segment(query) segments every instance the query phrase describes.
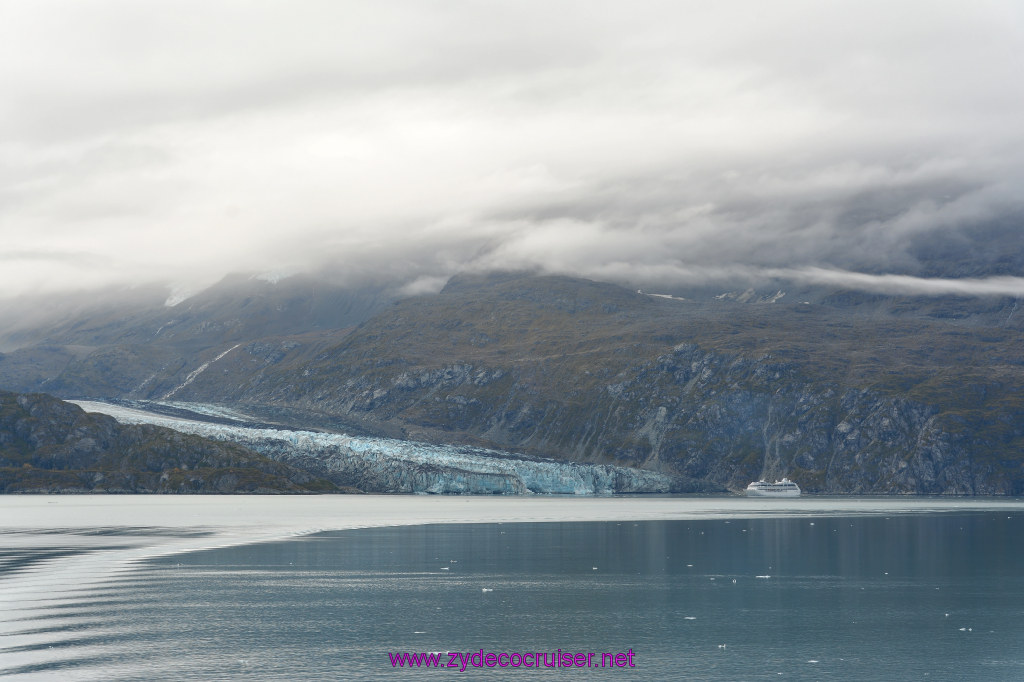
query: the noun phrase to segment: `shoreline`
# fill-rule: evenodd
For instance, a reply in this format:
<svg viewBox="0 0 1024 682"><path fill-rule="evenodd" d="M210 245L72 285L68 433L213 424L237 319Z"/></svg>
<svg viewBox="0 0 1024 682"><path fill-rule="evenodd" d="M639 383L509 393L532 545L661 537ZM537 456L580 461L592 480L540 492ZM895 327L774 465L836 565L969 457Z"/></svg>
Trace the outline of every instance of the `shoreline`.
<svg viewBox="0 0 1024 682"><path fill-rule="evenodd" d="M870 496L808 496L780 499L731 495L673 496L317 495L85 495L21 494L0 496L0 537L6 550L31 549L51 544L57 537L86 553L99 554L125 569L151 557L278 540L329 531L359 530L363 528L458 523L616 522L628 521L816 517L993 511L1024 512L1024 498ZM100 552L89 538L107 543ZM4 576L8 587L18 574ZM61 561L46 562L54 570Z"/></svg>

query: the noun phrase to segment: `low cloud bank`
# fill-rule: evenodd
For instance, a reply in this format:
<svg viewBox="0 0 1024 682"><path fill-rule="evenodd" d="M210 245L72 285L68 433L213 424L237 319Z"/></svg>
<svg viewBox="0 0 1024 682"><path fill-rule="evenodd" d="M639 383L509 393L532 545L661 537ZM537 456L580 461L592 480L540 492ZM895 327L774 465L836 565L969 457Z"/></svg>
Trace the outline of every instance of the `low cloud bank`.
<svg viewBox="0 0 1024 682"><path fill-rule="evenodd" d="M141 7L112 0L82 2L13 3L0 23L0 208L0 298L161 280L192 291L233 272L327 271L353 282L388 281L412 294L431 291L455 272L524 268L641 283L689 282L730 272L892 292L1017 295L1024 266L1020 234L1024 210L1024 135L1018 53L1024 38L1024 5L998 2L953 3L864 1L841 8L803 0L738 0L699 7L655 0L615 5L569 2L557 11L532 0L485 8L412 0L362 7L328 1L246 7L214 0ZM976 235L1001 225L992 249Z"/></svg>

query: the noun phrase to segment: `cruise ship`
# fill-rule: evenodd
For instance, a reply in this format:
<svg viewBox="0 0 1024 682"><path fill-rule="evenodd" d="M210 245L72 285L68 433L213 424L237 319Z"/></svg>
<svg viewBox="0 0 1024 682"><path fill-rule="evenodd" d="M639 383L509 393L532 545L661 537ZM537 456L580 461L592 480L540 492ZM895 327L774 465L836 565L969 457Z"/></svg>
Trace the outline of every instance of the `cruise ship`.
<svg viewBox="0 0 1024 682"><path fill-rule="evenodd" d="M799 486L795 483L787 478L783 478L773 483L762 480L750 483L746 489L746 496L775 497L799 497L801 493Z"/></svg>

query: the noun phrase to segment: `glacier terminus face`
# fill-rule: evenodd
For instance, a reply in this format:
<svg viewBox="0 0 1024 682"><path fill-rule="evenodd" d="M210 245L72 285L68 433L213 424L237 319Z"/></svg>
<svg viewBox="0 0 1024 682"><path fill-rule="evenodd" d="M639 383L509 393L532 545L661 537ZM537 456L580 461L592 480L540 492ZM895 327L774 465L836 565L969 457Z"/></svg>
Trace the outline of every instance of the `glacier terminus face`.
<svg viewBox="0 0 1024 682"><path fill-rule="evenodd" d="M353 436L335 433L255 427L204 421L198 418L185 418L147 411L143 402L137 408L92 401L73 401L87 411L108 414L122 423L153 424L182 432L240 444L268 457L297 466L342 485L352 486L367 492L456 494L547 494L602 495L620 493L668 493L673 479L660 473L627 467L556 461L467 446L441 445L385 438ZM222 420L244 421L245 415L216 406L174 403L197 417L207 415Z"/></svg>

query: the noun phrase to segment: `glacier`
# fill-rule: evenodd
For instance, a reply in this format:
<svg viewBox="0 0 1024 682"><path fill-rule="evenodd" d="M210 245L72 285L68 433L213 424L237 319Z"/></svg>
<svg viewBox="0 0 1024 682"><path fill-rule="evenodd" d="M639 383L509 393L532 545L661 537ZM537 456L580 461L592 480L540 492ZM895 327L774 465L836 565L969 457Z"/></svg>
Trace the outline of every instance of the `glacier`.
<svg viewBox="0 0 1024 682"><path fill-rule="evenodd" d="M250 426L245 414L219 406L176 402L133 403L133 407L96 401L72 400L86 411L106 414L125 424L151 424L213 439L238 443L270 458L296 466L340 484L378 493L468 494L543 494L602 495L632 493L669 493L673 486L671 477L656 472L621 466L558 461L468 446L444 445L377 437L367 437L325 432ZM169 407L196 418L176 416L145 410L148 404L155 408ZM220 423L202 420L203 416L219 419Z"/></svg>

